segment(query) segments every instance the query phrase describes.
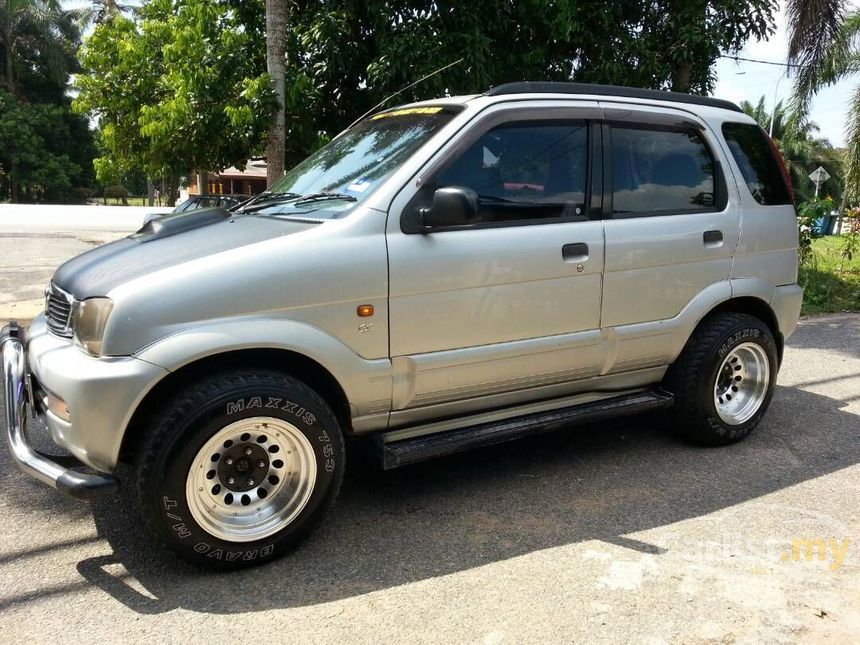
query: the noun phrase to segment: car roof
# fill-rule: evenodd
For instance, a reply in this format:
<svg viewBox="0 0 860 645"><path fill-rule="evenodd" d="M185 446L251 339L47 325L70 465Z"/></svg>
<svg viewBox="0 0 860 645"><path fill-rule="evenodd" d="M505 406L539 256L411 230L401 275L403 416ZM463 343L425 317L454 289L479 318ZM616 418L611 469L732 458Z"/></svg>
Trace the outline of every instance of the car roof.
<svg viewBox="0 0 860 645"><path fill-rule="evenodd" d="M544 82L524 81L505 84L493 87L483 94L463 95L443 97L394 106L379 111L384 112L396 109L446 105L457 105L462 106L479 104L484 105L500 101L515 99L522 100L555 98L609 100L630 105L648 106L669 108L675 107L702 117L717 117L724 119L731 114L731 119L743 122L753 122L737 105L730 101L713 97L650 89L611 85L565 82Z"/></svg>
<svg viewBox="0 0 860 645"><path fill-rule="evenodd" d="M707 106L738 112L742 112L740 107L729 101L712 97L676 92L621 86L597 84L558 82L536 82L526 81L505 84L494 87L485 92L483 96L499 96L517 94L553 94L598 96L655 100L665 102Z"/></svg>

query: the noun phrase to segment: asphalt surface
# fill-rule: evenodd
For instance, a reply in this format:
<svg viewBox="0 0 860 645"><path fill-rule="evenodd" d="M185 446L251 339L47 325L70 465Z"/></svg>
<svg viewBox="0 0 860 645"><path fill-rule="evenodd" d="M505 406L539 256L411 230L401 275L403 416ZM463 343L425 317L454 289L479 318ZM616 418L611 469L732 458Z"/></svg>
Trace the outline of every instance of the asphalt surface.
<svg viewBox="0 0 860 645"><path fill-rule="evenodd" d="M0 452L0 630L4 642L279 642L686 642L857 642L860 625L860 315L835 315L804 319L789 344L772 407L759 429L743 443L723 449L700 449L676 441L649 416L575 428L385 473L378 471L361 445L348 446L349 465L343 492L323 526L291 556L247 572L220 575L198 570L151 545L126 484L120 497L93 504L73 501L18 474L5 451ZM791 550L795 539L826 540L822 560L814 549L808 561L803 546Z"/></svg>
<svg viewBox="0 0 860 645"><path fill-rule="evenodd" d="M44 288L57 267L65 261L100 244L121 238L137 230L148 212L165 212L171 209L151 207L73 206L0 204L0 325L11 319L28 322L44 307Z"/></svg>

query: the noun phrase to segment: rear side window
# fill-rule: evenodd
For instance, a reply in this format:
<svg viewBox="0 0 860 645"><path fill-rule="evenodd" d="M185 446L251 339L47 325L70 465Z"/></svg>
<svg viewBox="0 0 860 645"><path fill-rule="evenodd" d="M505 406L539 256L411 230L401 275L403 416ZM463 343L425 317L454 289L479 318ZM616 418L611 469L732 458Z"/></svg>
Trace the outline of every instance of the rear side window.
<svg viewBox="0 0 860 645"><path fill-rule="evenodd" d="M645 126L631 127L613 127L611 132L612 182L612 212L620 216L689 213L714 210L716 203L716 166L710 151L700 135L692 129Z"/></svg>
<svg viewBox="0 0 860 645"><path fill-rule="evenodd" d="M762 205L783 205L792 203L779 161L776 156L766 134L758 125L739 123L723 123L722 131L731 152L754 199Z"/></svg>

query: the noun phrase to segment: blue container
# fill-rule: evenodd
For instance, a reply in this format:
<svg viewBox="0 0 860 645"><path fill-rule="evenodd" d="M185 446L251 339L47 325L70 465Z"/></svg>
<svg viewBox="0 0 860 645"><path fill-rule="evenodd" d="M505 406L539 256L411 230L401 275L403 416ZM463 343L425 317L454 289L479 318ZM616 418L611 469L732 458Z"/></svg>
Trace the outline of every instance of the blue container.
<svg viewBox="0 0 860 645"><path fill-rule="evenodd" d="M832 233L833 225L835 222L835 218L829 215L825 215L817 219L813 227L816 233L823 235L828 235Z"/></svg>

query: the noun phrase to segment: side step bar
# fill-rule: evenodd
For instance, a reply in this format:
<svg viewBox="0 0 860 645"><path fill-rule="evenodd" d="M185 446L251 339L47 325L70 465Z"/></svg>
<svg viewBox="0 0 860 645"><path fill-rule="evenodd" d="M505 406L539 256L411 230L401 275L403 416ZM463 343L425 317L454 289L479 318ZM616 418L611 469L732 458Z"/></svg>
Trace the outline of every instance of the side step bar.
<svg viewBox="0 0 860 645"><path fill-rule="evenodd" d="M535 413L488 423L477 424L453 430L385 443L384 437L380 437L379 449L383 468L387 470L441 456L462 452L475 447L493 445L551 429L558 426L584 423L669 407L674 403L674 395L660 389L655 389L596 401L565 408Z"/></svg>

